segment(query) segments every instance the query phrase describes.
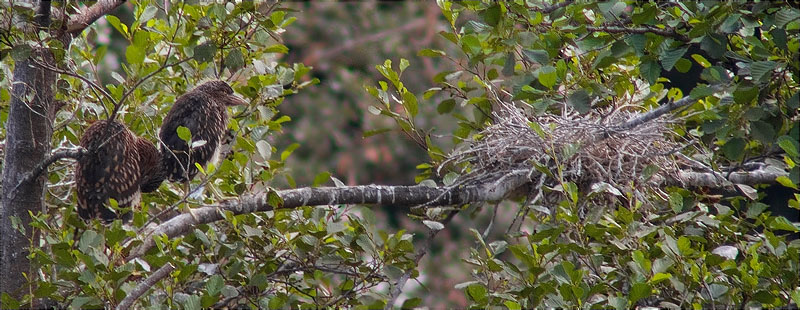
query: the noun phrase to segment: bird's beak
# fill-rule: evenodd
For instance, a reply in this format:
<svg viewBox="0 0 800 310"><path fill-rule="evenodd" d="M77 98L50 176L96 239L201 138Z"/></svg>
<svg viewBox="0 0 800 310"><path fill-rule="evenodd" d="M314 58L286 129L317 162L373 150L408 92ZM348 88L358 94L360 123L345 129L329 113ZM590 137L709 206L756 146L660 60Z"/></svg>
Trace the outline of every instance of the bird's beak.
<svg viewBox="0 0 800 310"><path fill-rule="evenodd" d="M245 106L249 105L249 103L239 96L235 94L230 94L232 95L228 95L227 105L230 106L242 105Z"/></svg>

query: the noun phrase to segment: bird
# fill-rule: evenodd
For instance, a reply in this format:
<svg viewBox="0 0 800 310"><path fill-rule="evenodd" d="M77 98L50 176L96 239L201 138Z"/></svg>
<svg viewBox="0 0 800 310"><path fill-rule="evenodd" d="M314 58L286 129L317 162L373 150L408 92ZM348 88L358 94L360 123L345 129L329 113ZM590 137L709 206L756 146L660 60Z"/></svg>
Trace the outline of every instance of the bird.
<svg viewBox="0 0 800 310"><path fill-rule="evenodd" d="M131 211L120 215L111 207L109 199L115 199L119 208L136 208L140 204L141 192L151 192L156 190L165 177L161 170L161 154L153 143L135 134L123 124L114 120L98 120L91 125L80 139L80 145L88 151L78 159L75 176L78 201L78 215L87 221L99 217L105 224L120 218L127 223L131 218Z"/></svg>
<svg viewBox="0 0 800 310"><path fill-rule="evenodd" d="M229 84L220 80L212 80L204 83L178 97L176 101L163 120L159 135L161 143L160 150L163 155L162 168L169 181L188 183L197 175L198 169L195 164L205 167L208 162L214 162L218 159L222 137L226 132L228 119L227 106L247 105L246 101L236 95ZM177 131L179 127L186 127L191 132L192 142L198 143L190 149L190 142L182 140Z"/></svg>

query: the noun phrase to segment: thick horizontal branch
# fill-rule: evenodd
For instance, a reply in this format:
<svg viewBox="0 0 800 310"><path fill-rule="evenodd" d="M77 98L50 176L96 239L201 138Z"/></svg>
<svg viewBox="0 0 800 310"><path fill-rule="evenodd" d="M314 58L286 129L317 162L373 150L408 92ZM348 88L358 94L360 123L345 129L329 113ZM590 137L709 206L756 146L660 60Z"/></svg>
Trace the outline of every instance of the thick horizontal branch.
<svg viewBox="0 0 800 310"><path fill-rule="evenodd" d="M109 13L127 1L124 0L100 0L81 11L77 16L71 17L68 23L66 32L70 34L75 34L79 33L101 17Z"/></svg>
<svg viewBox="0 0 800 310"><path fill-rule="evenodd" d="M767 184L777 184L776 179L781 176L789 176L788 172L775 168L767 168L752 171L740 172L733 172L725 178L721 178L716 174L709 172L679 171L679 177L681 182L686 185L695 186L699 186L715 188L725 188L734 184L744 184L748 185Z"/></svg>
<svg viewBox="0 0 800 310"><path fill-rule="evenodd" d="M188 233L196 225L210 223L224 219L222 211L229 211L236 215L280 209L292 209L304 206L335 205L340 204L364 204L398 206L448 206L479 202L498 201L503 199L514 190L530 182L532 170L521 169L512 172L491 183L458 187L396 186L365 185L361 186L304 188L276 191L283 201L283 206L277 207L268 204L268 194L247 195L235 200L224 201L220 204L191 209L193 214L181 214L141 234L144 238L143 244L131 251L128 260L144 255L155 243L153 236L167 235L168 239ZM777 177L789 174L778 169L767 169L748 172L735 172L730 174L728 179L720 180L711 173L684 171L679 172L680 183L687 186L728 187L732 183L753 185L758 184L774 184Z"/></svg>
<svg viewBox="0 0 800 310"><path fill-rule="evenodd" d="M290 209L307 206L346 204L367 204L401 206L446 206L485 201L498 201L504 199L506 195L529 181L529 170L516 170L491 183L454 188L418 186L387 186L373 185L342 187L326 187L283 190L277 192L284 202L280 209ZM131 251L128 260L141 256L156 244L152 236L165 235L170 238L185 234L197 225L223 220L223 211L230 211L235 215L257 212L269 211L278 209L268 203L268 194L263 194L243 196L239 199L226 201L219 204L192 209L192 214L181 214L157 226L144 234L143 244Z"/></svg>

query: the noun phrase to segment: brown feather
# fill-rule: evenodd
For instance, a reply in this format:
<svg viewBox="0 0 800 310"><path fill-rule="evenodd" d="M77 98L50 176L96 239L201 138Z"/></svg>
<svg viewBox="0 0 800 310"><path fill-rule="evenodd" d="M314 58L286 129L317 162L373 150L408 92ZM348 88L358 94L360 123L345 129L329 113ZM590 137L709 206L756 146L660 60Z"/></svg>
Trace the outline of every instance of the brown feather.
<svg viewBox="0 0 800 310"><path fill-rule="evenodd" d="M110 207L108 199L115 199L121 208L133 208L138 207L141 194L140 189L145 178L152 179L153 174L158 176L160 168L157 150L153 144L146 140L138 137L121 123L114 121L101 120L94 123L89 127L81 138L80 145L87 149L87 153L78 160L76 171L77 192L78 200L78 213L82 218L87 219L98 217L109 223L120 216ZM130 212L122 215L123 222L130 219ZM143 176L144 171L147 175Z"/></svg>

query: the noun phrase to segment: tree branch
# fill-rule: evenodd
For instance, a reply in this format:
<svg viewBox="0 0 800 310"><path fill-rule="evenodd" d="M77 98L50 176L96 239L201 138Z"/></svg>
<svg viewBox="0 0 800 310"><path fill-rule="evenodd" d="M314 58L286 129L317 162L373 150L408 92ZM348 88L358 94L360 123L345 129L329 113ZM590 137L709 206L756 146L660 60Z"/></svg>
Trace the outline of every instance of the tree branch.
<svg viewBox="0 0 800 310"><path fill-rule="evenodd" d="M623 33L628 34L642 34L651 33L659 35L676 39L683 42L689 42L690 40L685 36L678 33L672 28L663 29L651 27L628 27L606 26L588 26L585 28L589 31L594 32Z"/></svg>
<svg viewBox="0 0 800 310"><path fill-rule="evenodd" d="M789 176L789 173L780 169L773 167L767 167L765 168L752 171L733 172L725 178L720 178L718 173L706 172L680 171L678 177L683 184L694 186L701 186L715 188L726 188L735 184L744 184L748 185L765 184L777 184L776 179L781 176Z"/></svg>
<svg viewBox="0 0 800 310"><path fill-rule="evenodd" d="M137 299L158 282L169 275L175 268L172 264L168 262L144 280L131 291L129 295L124 298L116 308L118 310L127 310L135 303Z"/></svg>
<svg viewBox="0 0 800 310"><path fill-rule="evenodd" d="M77 16L71 17L67 25L66 33L73 35L79 33L101 17L109 13L127 1L123 0L100 0L91 6L85 9L79 14Z"/></svg>
<svg viewBox="0 0 800 310"><path fill-rule="evenodd" d="M37 178L40 174L46 170L48 166L59 160L68 158L77 159L84 155L87 151L85 148L79 146L71 148L60 148L53 151L45 160L40 163L32 170L23 176L20 180L17 186L18 187L23 184L27 183Z"/></svg>
<svg viewBox="0 0 800 310"><path fill-rule="evenodd" d="M142 256L155 245L154 236L166 235L169 239L190 232L196 225L210 223L224 219L223 211L230 211L235 215L283 209L292 209L304 206L347 204L364 204L402 206L424 206L428 207L458 205L476 202L497 201L504 199L507 195L530 181L532 170L520 169L512 172L491 183L457 187L395 186L368 185L344 187L303 188L277 191L277 195L284 201L282 206L271 206L268 201L269 193L244 196L238 199L225 201L215 205L209 205L192 209L193 216L186 212L141 233L143 243L131 251L127 260ZM674 185L678 183L685 185L724 188L732 183L753 185L758 184L774 184L777 177L789 175L787 172L774 168L746 172L734 172L724 181L720 180L711 173L681 171L677 180L663 180L663 185Z"/></svg>
<svg viewBox="0 0 800 310"><path fill-rule="evenodd" d="M540 10L540 12L547 14L551 13L556 10L567 6L573 3L573 1L571 0L567 0L569 1L566 1L549 6L545 7Z"/></svg>
<svg viewBox="0 0 800 310"><path fill-rule="evenodd" d="M344 187L303 188L277 191L277 195L283 199L283 205L276 207L268 203L268 193L244 196L238 199L226 201L219 204L192 209L193 216L188 213L179 215L141 234L144 238L143 244L132 250L126 260L144 255L151 248L155 245L154 236L165 235L170 238L185 234L197 225L214 222L224 219L222 211L229 211L236 215L257 212L269 211L277 209L290 209L307 206L346 204L369 204L403 206L444 206L486 201L498 201L504 199L506 195L529 181L530 170L523 169L512 172L494 182L457 188L417 186L389 186L371 185Z"/></svg>
<svg viewBox="0 0 800 310"><path fill-rule="evenodd" d="M35 21L36 25L40 28L46 28L50 26L51 22L50 18L51 12L51 0L40 0L38 9L35 17Z"/></svg>
<svg viewBox="0 0 800 310"><path fill-rule="evenodd" d="M688 96L676 101L666 103L648 112L642 114L637 117L626 122L619 126L617 130L626 130L630 129L657 118L667 113L694 103L699 99ZM715 85L710 87L714 93L718 92L722 90L722 85Z"/></svg>

